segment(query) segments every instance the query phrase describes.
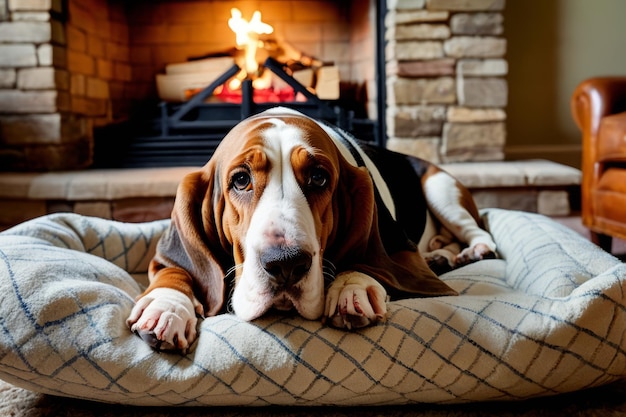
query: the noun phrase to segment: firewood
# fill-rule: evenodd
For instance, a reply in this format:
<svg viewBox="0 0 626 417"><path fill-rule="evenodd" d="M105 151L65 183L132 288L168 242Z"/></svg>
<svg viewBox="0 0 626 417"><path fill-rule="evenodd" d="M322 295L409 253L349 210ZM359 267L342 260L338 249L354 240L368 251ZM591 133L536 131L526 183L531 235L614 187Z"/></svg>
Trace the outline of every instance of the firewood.
<svg viewBox="0 0 626 417"><path fill-rule="evenodd" d="M335 100L339 98L340 94L340 76L338 67L334 66L325 66L318 69L316 73L316 78L315 91L318 98L325 100Z"/></svg>
<svg viewBox="0 0 626 417"><path fill-rule="evenodd" d="M166 74L169 75L187 73L201 73L206 72L222 74L231 67L235 62L234 57L216 57L214 58L208 58L197 60L170 64L166 65L165 70Z"/></svg>

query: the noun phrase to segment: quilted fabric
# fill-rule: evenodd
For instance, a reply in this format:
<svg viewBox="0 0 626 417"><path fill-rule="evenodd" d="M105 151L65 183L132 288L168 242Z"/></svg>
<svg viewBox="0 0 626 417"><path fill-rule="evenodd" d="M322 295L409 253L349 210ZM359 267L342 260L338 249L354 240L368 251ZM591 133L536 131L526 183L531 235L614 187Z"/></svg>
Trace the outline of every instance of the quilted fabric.
<svg viewBox="0 0 626 417"><path fill-rule="evenodd" d="M141 405L345 405L430 403L455 403L492 400L516 400L572 391L611 382L626 375L626 319L625 296L626 266L570 230L538 214L491 209L482 214L499 247L500 259L483 261L446 274L443 279L462 294L458 296L390 302L387 323L348 333L295 317L269 316L248 324L229 314L201 320L198 340L188 355L156 353L128 330L124 322L145 281L146 266L168 221L139 224L126 224L69 214L52 215L30 221L0 234L0 378L21 387L44 393L108 402Z"/></svg>

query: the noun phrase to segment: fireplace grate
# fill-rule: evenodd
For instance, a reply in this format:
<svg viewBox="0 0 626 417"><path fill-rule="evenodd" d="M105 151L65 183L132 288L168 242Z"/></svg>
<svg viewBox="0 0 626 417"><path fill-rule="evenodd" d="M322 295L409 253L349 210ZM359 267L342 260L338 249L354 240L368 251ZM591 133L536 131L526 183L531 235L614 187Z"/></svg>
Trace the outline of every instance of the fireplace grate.
<svg viewBox="0 0 626 417"><path fill-rule="evenodd" d="M206 102L218 87L224 84L240 71L236 64L184 104L160 102L159 107L159 116L145 123L136 124L125 123L104 127L95 132L94 167L130 167L200 166L206 163L226 133L242 119L279 105L297 110L311 117L329 122L345 130L366 141L377 142L375 121L355 118L354 112L332 102L323 101L287 73L281 63L269 57L265 62L265 67L279 77L297 92L306 98L305 102L258 103L254 101L254 92L251 80L245 80L242 84L241 103L224 103Z"/></svg>

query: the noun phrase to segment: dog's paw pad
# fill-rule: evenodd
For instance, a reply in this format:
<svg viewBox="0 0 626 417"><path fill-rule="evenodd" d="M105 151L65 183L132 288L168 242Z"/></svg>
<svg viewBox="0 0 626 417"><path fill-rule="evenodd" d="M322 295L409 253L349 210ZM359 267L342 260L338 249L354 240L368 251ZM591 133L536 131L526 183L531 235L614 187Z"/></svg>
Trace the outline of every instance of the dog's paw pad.
<svg viewBox="0 0 626 417"><path fill-rule="evenodd" d="M349 330L363 328L374 324L378 322L384 321L384 318L376 319L371 319L365 315L349 314L337 314L329 318L329 322L330 326L340 329L345 329Z"/></svg>
<svg viewBox="0 0 626 417"><path fill-rule="evenodd" d="M144 330L136 329L132 331L137 335L146 343L153 349L158 352L179 352L184 354L184 351L177 347L177 341L174 341L174 344L159 339L154 331L150 330Z"/></svg>

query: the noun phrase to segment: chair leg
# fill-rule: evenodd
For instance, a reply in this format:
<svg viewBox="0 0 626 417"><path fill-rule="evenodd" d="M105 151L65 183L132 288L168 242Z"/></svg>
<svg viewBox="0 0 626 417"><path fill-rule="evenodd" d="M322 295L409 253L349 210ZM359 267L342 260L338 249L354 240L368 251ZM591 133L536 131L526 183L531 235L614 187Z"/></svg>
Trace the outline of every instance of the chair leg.
<svg viewBox="0 0 626 417"><path fill-rule="evenodd" d="M612 237L608 235L591 231L591 241L595 244L599 246L604 250L607 252L611 253L612 245Z"/></svg>

